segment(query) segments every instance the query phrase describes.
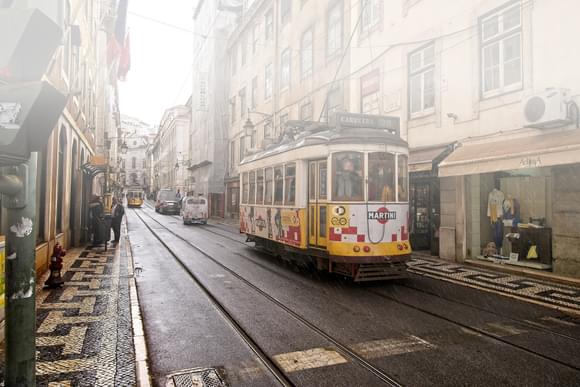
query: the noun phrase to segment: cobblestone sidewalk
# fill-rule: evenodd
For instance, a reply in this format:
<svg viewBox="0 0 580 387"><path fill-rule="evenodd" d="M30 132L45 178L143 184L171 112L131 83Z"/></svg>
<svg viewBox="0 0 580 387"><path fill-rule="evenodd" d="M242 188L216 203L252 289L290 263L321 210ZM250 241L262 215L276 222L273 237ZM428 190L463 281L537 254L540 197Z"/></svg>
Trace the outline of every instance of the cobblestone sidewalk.
<svg viewBox="0 0 580 387"><path fill-rule="evenodd" d="M42 289L46 276L38 280L36 299L37 307L37 336L36 340L37 352L37 386L136 386L135 359L131 319L127 254L123 238L119 247L106 250L102 247L70 250L65 257L63 272L65 286L56 290Z"/></svg>
<svg viewBox="0 0 580 387"><path fill-rule="evenodd" d="M454 263L443 261L439 259L415 255L409 265L409 271L418 274L483 290L488 291L534 303L580 316L580 288L573 287L521 276L485 270Z"/></svg>

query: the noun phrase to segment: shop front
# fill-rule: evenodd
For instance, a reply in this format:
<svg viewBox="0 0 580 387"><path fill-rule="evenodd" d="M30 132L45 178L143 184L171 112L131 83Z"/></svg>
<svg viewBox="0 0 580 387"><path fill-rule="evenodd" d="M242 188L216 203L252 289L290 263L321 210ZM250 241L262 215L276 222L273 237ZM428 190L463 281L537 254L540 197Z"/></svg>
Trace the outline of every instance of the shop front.
<svg viewBox="0 0 580 387"><path fill-rule="evenodd" d="M226 194L225 192L226 198L225 208L226 210L225 217L233 219L239 218L240 204L239 205L240 193L240 187L239 176L228 178L225 179Z"/></svg>
<svg viewBox="0 0 580 387"><path fill-rule="evenodd" d="M580 258L577 252L580 247L580 130L573 130L553 132L521 129L501 138L496 137L464 142L440 164L439 174L443 187L441 200L442 204L441 247L447 258L487 260L496 263L548 271L563 275L580 277Z"/></svg>
<svg viewBox="0 0 580 387"><path fill-rule="evenodd" d="M409 160L410 186L410 237L413 251L425 251L433 255L439 255L440 198L438 170L438 164L453 150L453 144L447 144L430 147L411 149Z"/></svg>

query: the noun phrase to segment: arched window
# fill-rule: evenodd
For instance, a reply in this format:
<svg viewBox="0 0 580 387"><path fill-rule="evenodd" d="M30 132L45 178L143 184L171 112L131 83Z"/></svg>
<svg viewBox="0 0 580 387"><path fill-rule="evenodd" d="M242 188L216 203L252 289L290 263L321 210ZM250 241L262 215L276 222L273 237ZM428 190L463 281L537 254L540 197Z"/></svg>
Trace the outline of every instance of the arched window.
<svg viewBox="0 0 580 387"><path fill-rule="evenodd" d="M63 125L60 131L58 149L58 168L57 191L57 198L56 221L56 230L57 234L63 232L63 210L64 198L66 193L65 184L65 175L66 171L65 167L66 157L67 142L66 135L66 129Z"/></svg>

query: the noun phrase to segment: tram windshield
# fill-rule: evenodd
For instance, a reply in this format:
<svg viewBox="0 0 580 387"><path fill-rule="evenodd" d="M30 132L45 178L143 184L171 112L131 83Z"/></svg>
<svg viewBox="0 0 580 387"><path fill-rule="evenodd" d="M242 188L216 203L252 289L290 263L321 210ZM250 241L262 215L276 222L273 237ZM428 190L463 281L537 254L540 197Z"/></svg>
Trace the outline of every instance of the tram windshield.
<svg viewBox="0 0 580 387"><path fill-rule="evenodd" d="M396 155L383 152L369 153L368 168L369 168L368 181L368 201L392 202L396 201L395 180Z"/></svg>
<svg viewBox="0 0 580 387"><path fill-rule="evenodd" d="M364 192L363 187L364 165L363 160L363 153L357 152L340 152L333 154L333 174L334 178L333 189L333 200L340 201L362 201Z"/></svg>

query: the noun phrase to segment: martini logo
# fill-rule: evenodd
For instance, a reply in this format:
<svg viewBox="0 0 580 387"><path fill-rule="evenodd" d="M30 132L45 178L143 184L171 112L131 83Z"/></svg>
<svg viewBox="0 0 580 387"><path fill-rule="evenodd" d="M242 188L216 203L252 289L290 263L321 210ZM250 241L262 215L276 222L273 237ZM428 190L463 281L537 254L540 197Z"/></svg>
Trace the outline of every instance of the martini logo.
<svg viewBox="0 0 580 387"><path fill-rule="evenodd" d="M385 207L381 207L376 211L368 211L368 219L371 220L377 220L378 222L382 224L386 224L389 220L395 220L396 218L396 212L394 211L390 211L386 208Z"/></svg>

